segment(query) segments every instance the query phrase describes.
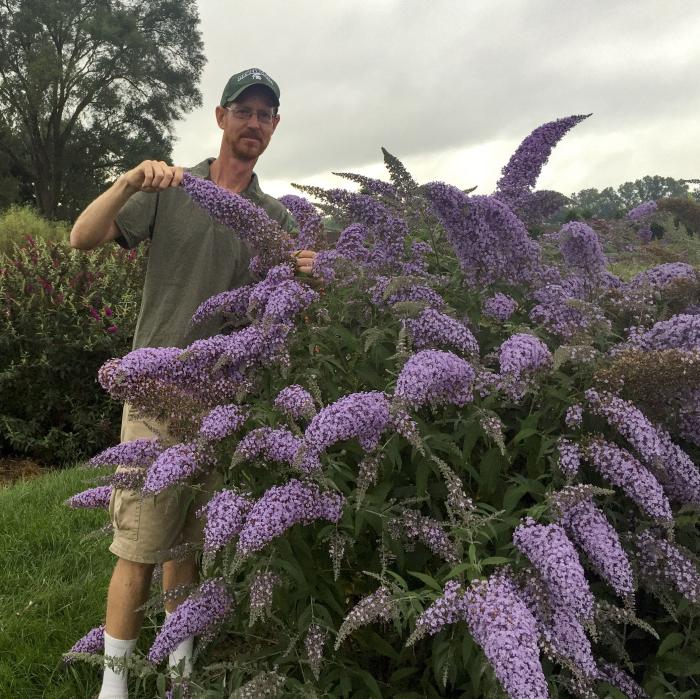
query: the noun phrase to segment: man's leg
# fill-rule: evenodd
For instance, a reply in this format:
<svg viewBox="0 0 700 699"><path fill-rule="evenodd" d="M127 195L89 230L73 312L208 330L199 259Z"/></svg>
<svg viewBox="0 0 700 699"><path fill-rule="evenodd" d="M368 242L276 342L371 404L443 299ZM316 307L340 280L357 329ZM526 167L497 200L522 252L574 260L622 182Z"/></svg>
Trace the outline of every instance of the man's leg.
<svg viewBox="0 0 700 699"><path fill-rule="evenodd" d="M127 658L133 652L143 620L144 612L140 608L148 599L154 565L133 562L119 557L110 582L108 594L105 629L105 658ZM127 672L123 669L117 668L113 669L106 665L104 669L102 687L99 695L99 699L123 699L128 696L127 685Z"/></svg>
<svg viewBox="0 0 700 699"><path fill-rule="evenodd" d="M199 579L198 567L194 556L190 556L184 559L167 561L163 565L163 591L166 593L184 585L189 585L197 583ZM169 655L169 665L172 676L190 677L192 670L192 662L194 639L191 635L182 641ZM172 614L180 603L187 597L187 593L171 598L167 598L165 604L166 616Z"/></svg>

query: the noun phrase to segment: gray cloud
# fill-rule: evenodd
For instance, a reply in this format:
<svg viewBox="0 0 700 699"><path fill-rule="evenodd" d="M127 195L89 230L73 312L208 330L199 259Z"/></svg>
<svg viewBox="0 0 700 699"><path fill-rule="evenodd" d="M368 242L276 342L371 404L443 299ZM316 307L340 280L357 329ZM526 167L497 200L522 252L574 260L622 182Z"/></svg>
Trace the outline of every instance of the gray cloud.
<svg viewBox="0 0 700 699"><path fill-rule="evenodd" d="M694 0L617 2L594 0L572 3L551 0L463 1L457 0L359 2L342 0L322 3L300 0L256 4L246 7L213 0L201 0L200 9L208 63L202 85L206 107L186 117L179 127L175 161L189 164L218 151L219 136L212 110L230 73L255 64L273 75L282 87L282 122L257 170L269 178L299 180L317 173L358 168L380 160L380 145L402 158L414 158L493 141L513 141L514 146L538 124L570 113L595 113L566 138L595 143L595 135L609 147L631 130L646 130L660 141L669 130L681 126L687 133L676 149L658 148L665 160L652 161L658 173L673 174L676 167L687 167L688 149L700 141L700 91L694 88L700 74L700 7ZM640 161L629 142L609 165L597 165L596 181L614 178L625 158Z"/></svg>

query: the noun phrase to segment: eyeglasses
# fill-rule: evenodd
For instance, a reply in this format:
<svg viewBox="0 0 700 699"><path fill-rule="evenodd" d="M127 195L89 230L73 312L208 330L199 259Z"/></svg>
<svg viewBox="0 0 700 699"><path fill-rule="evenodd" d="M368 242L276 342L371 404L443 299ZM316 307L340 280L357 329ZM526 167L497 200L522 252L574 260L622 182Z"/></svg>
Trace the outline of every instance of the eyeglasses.
<svg viewBox="0 0 700 699"><path fill-rule="evenodd" d="M254 110L246 106L235 105L225 107L237 120L244 121L249 121L255 113L258 121L262 124L268 125L272 123L276 115L274 111L270 110Z"/></svg>

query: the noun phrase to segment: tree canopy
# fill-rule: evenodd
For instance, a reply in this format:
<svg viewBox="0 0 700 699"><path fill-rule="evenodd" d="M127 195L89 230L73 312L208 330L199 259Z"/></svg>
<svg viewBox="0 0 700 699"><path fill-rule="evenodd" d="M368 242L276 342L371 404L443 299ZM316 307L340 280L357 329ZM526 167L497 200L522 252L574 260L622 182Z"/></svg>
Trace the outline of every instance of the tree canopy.
<svg viewBox="0 0 700 699"><path fill-rule="evenodd" d="M0 181L14 181L17 193L32 196L40 212L49 217L70 218L95 196L113 176L145 158L168 159L171 153L174 122L184 113L201 104L201 94L197 86L205 61L195 0L1 0L0 5Z"/></svg>

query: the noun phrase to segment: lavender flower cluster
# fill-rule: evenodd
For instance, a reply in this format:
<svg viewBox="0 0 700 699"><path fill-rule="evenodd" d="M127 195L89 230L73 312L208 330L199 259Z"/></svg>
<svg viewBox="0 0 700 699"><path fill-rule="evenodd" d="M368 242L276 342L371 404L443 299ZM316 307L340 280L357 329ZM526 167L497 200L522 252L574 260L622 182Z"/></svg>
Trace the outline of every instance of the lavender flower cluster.
<svg viewBox="0 0 700 699"><path fill-rule="evenodd" d="M552 364L552 355L545 343L534 335L519 333L511 336L500 345L499 353L500 370L502 374L509 374L517 378L530 375L540 371L548 370Z"/></svg>
<svg viewBox="0 0 700 699"><path fill-rule="evenodd" d="M418 318L405 320L404 324L416 349L449 348L454 349L466 355L474 355L478 356L479 350L478 344L473 334L464 324L432 308L425 308Z"/></svg>
<svg viewBox="0 0 700 699"><path fill-rule="evenodd" d="M193 476L211 463L212 453L208 447L196 442L176 444L161 453L147 470L143 488L144 493L151 494L156 494Z"/></svg>
<svg viewBox="0 0 700 699"><path fill-rule="evenodd" d="M425 406L453 405L462 407L473 399L472 387L476 376L474 369L467 361L450 352L435 350L423 350L411 356L405 364L398 377L394 396L415 409Z"/></svg>
<svg viewBox="0 0 700 699"><path fill-rule="evenodd" d="M83 653L88 653L93 654L102 653L104 649L104 624L91 630L84 636L75 643L66 654Z"/></svg>
<svg viewBox="0 0 700 699"><path fill-rule="evenodd" d="M656 212L658 208L656 201L651 200L642 203L629 210L626 216L627 220L636 221L646 218Z"/></svg>
<svg viewBox="0 0 700 699"><path fill-rule="evenodd" d="M700 316L692 314L678 314L667 320L657 322L648 330L642 327L632 328L627 341L614 348L616 353L627 348L640 349L646 351L676 349L687 351L700 351Z"/></svg>
<svg viewBox="0 0 700 699"><path fill-rule="evenodd" d="M597 234L591 227L582 222L573 221L564 225L560 232L560 251L567 265L594 278L600 276L605 272L608 263Z"/></svg>
<svg viewBox="0 0 700 699"><path fill-rule="evenodd" d="M107 485L91 488L74 495L66 500L66 504L72 508L103 509L108 509L112 491L112 486Z"/></svg>
<svg viewBox="0 0 700 699"><path fill-rule="evenodd" d="M330 492L322 492L317 485L293 479L283 485L270 488L255 503L248 514L238 539L238 553L245 557L261 549L268 543L281 535L296 523L309 524L317 519L324 519L333 522L338 522L342 514L345 499L340 493Z"/></svg>
<svg viewBox="0 0 700 699"><path fill-rule="evenodd" d="M88 465L93 467L110 466L148 467L153 461L164 449L164 445L158 440L144 438L118 444L106 449L90 459Z"/></svg>
<svg viewBox="0 0 700 699"><path fill-rule="evenodd" d="M222 548L240 534L244 524L253 504L249 498L230 490L223 490L214 494L204 506L198 511L197 516L205 517L204 538L204 551L215 551Z"/></svg>
<svg viewBox="0 0 700 699"><path fill-rule="evenodd" d="M278 428L262 427L252 430L241 439L234 452L233 463L237 464L246 461L250 461L262 457L271 461L292 465L295 461L297 453L303 441L284 427Z"/></svg>
<svg viewBox="0 0 700 699"><path fill-rule="evenodd" d="M560 609L568 609L580 620L592 619L594 600L579 559L574 547L561 526L557 524L541 525L526 517L513 533L513 541L516 547L529 558L541 575L553 607Z"/></svg>
<svg viewBox="0 0 700 699"><path fill-rule="evenodd" d="M154 663L159 663L164 659L184 640L188 637L201 634L220 622L225 618L232 606L233 601L222 580L218 579L211 579L204 582L198 589L196 593L181 603L171 615L167 618L156 637L148 655L149 660Z"/></svg>
<svg viewBox="0 0 700 699"><path fill-rule="evenodd" d="M241 428L247 418L247 411L239 405L233 404L220 405L211 410L202 420L200 424L199 435L203 438L209 441L220 441Z"/></svg>
<svg viewBox="0 0 700 699"><path fill-rule="evenodd" d="M274 406L286 415L293 420L306 419L311 419L316 413L313 397L308 391L298 384L294 384L286 387L279 392L274 401Z"/></svg>
<svg viewBox="0 0 700 699"><path fill-rule="evenodd" d="M680 280L697 281L697 273L691 264L680 262L671 262L657 265L641 272L634 276L629 283L630 287L649 286L654 289L663 290L671 284Z"/></svg>
<svg viewBox="0 0 700 699"><path fill-rule="evenodd" d="M573 115L540 125L525 138L502 171L502 175L497 184L496 196L510 206L515 208L522 205L527 201L543 167L546 163L554 147L568 131L590 115Z"/></svg>
<svg viewBox="0 0 700 699"><path fill-rule="evenodd" d="M295 241L296 245L301 249L311 249L316 250L323 243L324 233L322 219L315 206L305 198L297 195L290 194L279 197L279 201L287 208L298 225L299 233Z"/></svg>
<svg viewBox="0 0 700 699"><path fill-rule="evenodd" d="M503 322L507 321L513 314L517 310L518 306L517 302L511 297L498 291L497 293L486 299L483 304L482 309L484 314L496 320Z"/></svg>
<svg viewBox="0 0 700 699"><path fill-rule="evenodd" d="M210 318L221 314L226 315L228 319L240 322L246 320L250 297L253 286L251 285L244 286L222 292L211 297L200 304L193 315L191 321L195 325L199 324Z"/></svg>

